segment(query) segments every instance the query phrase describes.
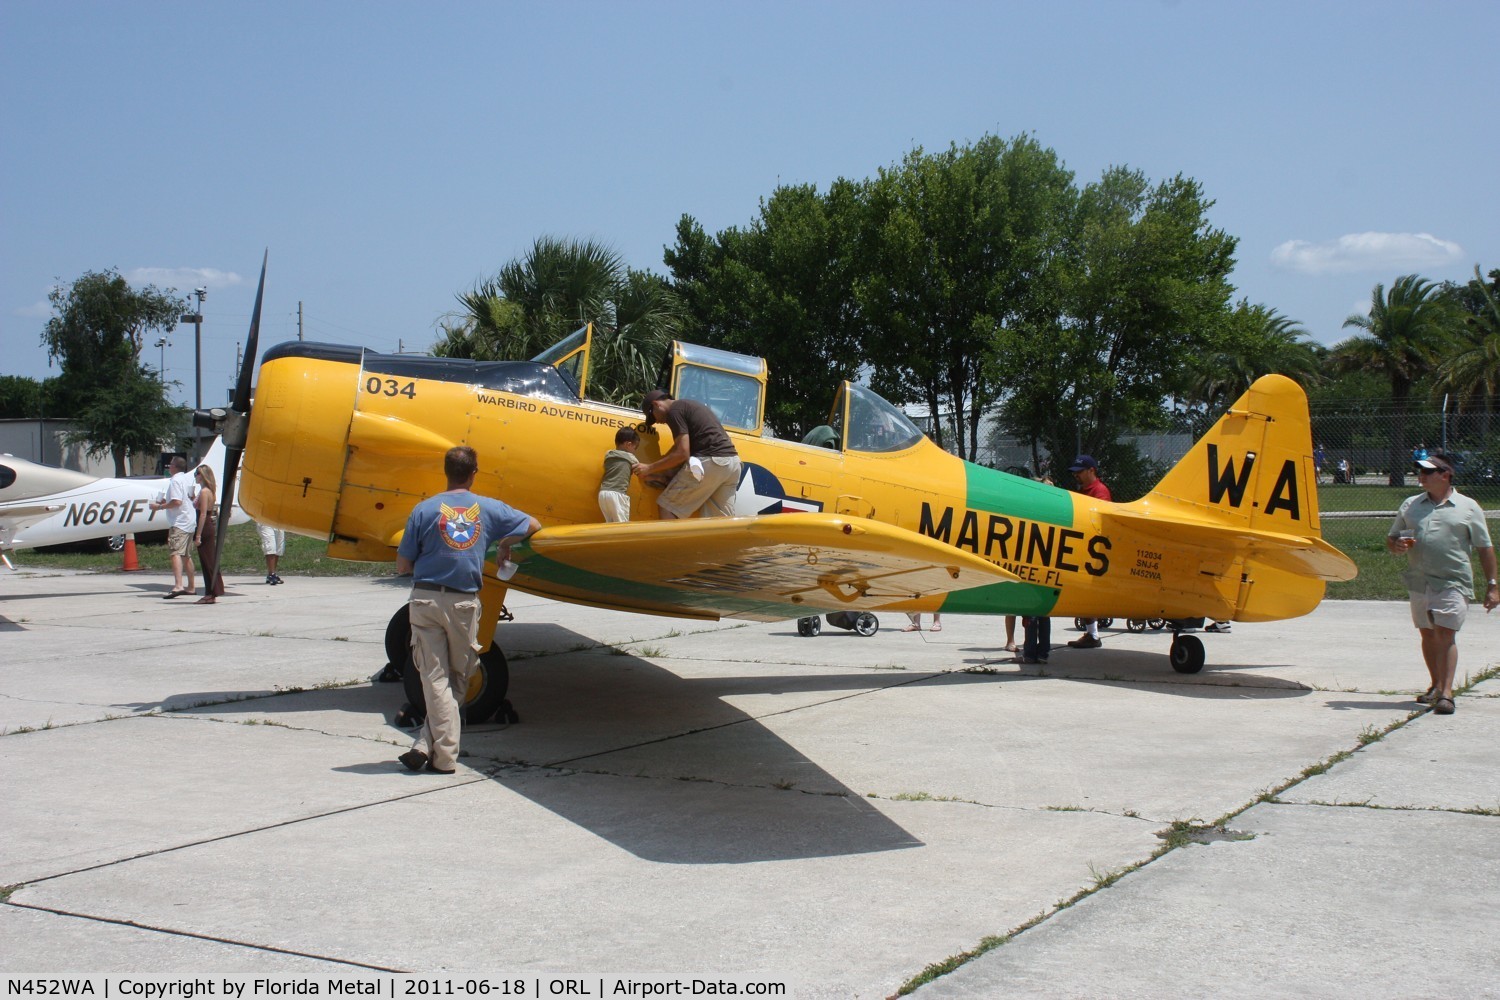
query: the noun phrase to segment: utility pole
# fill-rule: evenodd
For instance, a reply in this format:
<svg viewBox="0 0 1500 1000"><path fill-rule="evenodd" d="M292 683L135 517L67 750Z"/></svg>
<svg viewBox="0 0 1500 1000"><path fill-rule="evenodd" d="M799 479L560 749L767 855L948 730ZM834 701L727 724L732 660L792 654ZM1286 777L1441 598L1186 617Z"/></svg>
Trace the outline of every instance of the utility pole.
<svg viewBox="0 0 1500 1000"><path fill-rule="evenodd" d="M207 293L206 287L198 287L193 291L197 302L196 312L181 316L181 322L194 324L195 330L195 409L202 410L201 361L201 328L203 319L202 305ZM199 439L199 430L195 425L193 431L195 450Z"/></svg>
<svg viewBox="0 0 1500 1000"><path fill-rule="evenodd" d="M304 339L303 326L303 304L301 300L298 301L298 340L301 341Z"/></svg>

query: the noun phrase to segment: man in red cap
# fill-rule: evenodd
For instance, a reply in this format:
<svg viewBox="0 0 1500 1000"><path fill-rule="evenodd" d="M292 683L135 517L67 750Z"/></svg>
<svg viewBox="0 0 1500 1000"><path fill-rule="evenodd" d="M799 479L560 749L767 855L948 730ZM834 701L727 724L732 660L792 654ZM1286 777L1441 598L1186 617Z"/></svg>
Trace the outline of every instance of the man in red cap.
<svg viewBox="0 0 1500 1000"><path fill-rule="evenodd" d="M1069 471L1074 474L1079 492L1086 496L1105 501L1111 501L1112 497L1109 488L1098 475L1098 464L1093 457L1085 454L1077 456L1069 467ZM1099 648L1102 644L1098 632L1098 619L1086 619L1085 635L1067 644L1074 648Z"/></svg>
<svg viewBox="0 0 1500 1000"><path fill-rule="evenodd" d="M657 500L662 519L688 518L703 509L705 516L734 516L741 463L733 442L712 410L700 402L688 399L678 400L657 388L647 393L641 403L647 428L660 421L672 431L672 447L658 461L633 465L631 473L644 479L672 470L677 470Z"/></svg>

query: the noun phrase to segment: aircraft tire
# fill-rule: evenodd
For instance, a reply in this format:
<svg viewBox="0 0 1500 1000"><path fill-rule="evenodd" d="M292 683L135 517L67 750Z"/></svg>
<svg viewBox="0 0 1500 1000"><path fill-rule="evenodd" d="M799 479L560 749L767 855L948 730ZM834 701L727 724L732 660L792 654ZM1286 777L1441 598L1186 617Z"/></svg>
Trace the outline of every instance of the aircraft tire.
<svg viewBox="0 0 1500 1000"><path fill-rule="evenodd" d="M464 725L474 725L489 721L499 710L505 713L503 721L519 721L514 709L506 699L509 682L508 662L498 644L492 643L488 650L480 655L478 669L471 683L468 698L460 709ZM411 655L408 650L402 679L410 710L415 715L425 718L426 706L419 673L411 662Z"/></svg>
<svg viewBox="0 0 1500 1000"><path fill-rule="evenodd" d="M401 680L410 651L410 639L409 604L403 603L390 619L385 633L384 644L388 662L381 675L382 680L392 673L391 680Z"/></svg>
<svg viewBox="0 0 1500 1000"><path fill-rule="evenodd" d="M874 614L866 612L859 614L854 627L856 632L861 636L867 637L875 635L879 628L878 620Z"/></svg>
<svg viewBox="0 0 1500 1000"><path fill-rule="evenodd" d="M1126 629L1132 633L1139 633L1147 631L1148 627L1148 621L1144 619L1127 619Z"/></svg>
<svg viewBox="0 0 1500 1000"><path fill-rule="evenodd" d="M1174 671L1183 674L1195 674L1201 671L1205 663L1206 657L1204 646L1201 640L1194 635L1175 635L1170 648L1169 658Z"/></svg>
<svg viewBox="0 0 1500 1000"><path fill-rule="evenodd" d="M817 637L821 632L821 619L817 616L811 616L797 619L797 629L799 636L808 637Z"/></svg>
<svg viewBox="0 0 1500 1000"><path fill-rule="evenodd" d="M108 537L106 544L110 552L123 552L126 542L126 535L121 534Z"/></svg>

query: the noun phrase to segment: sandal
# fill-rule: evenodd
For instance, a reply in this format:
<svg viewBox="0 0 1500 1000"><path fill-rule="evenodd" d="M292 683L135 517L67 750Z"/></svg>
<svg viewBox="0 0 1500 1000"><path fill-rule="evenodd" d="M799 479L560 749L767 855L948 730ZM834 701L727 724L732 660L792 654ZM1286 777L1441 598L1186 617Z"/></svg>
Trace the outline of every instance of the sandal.
<svg viewBox="0 0 1500 1000"><path fill-rule="evenodd" d="M942 631L942 625L939 623L934 623L928 631L937 632Z"/></svg>
<svg viewBox="0 0 1500 1000"><path fill-rule="evenodd" d="M1003 651L1010 652L1019 652L1018 648L1013 642L1004 644Z"/></svg>
<svg viewBox="0 0 1500 1000"><path fill-rule="evenodd" d="M163 599L170 600L188 593L191 591L174 589L163 595Z"/></svg>
<svg viewBox="0 0 1500 1000"><path fill-rule="evenodd" d="M905 627L900 630L902 632L918 632L922 630L919 625L912 624Z"/></svg>
<svg viewBox="0 0 1500 1000"><path fill-rule="evenodd" d="M1416 696L1415 701L1424 705L1431 705L1437 697L1437 691L1435 687L1430 687L1427 691L1420 695Z"/></svg>
<svg viewBox="0 0 1500 1000"><path fill-rule="evenodd" d="M1432 706L1434 714L1443 715L1452 715L1455 711L1455 704L1452 698L1440 697L1433 702Z"/></svg>

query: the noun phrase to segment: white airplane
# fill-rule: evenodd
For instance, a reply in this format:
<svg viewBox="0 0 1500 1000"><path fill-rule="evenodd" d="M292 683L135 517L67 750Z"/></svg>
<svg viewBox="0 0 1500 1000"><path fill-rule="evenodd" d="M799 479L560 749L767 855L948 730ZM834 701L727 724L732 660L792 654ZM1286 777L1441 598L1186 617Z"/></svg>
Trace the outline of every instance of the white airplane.
<svg viewBox="0 0 1500 1000"><path fill-rule="evenodd" d="M70 470L42 465L7 455L0 455L0 562L13 569L7 554L14 550L76 542L153 531L166 531L170 523L170 512L149 510L152 501L166 493L167 477L98 478ZM215 470L217 482L222 483L225 452L222 440L215 439L203 462ZM230 524L251 520L239 507L237 495Z"/></svg>

